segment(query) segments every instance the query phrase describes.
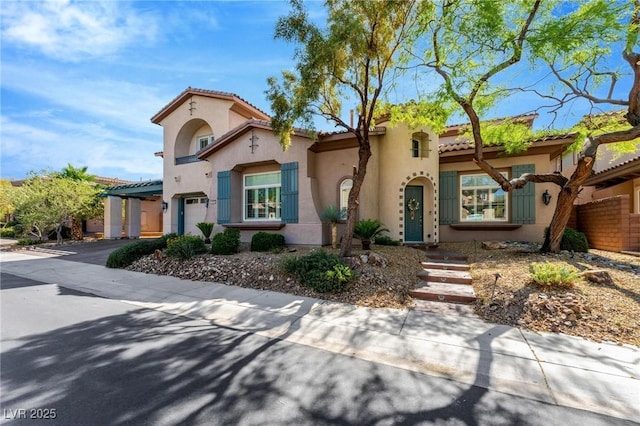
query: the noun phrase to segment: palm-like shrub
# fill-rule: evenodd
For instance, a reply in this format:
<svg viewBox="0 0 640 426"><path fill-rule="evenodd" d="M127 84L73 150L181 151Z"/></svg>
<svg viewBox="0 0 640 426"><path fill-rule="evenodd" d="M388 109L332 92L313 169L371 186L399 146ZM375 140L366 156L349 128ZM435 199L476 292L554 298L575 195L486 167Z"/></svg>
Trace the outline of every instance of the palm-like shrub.
<svg viewBox="0 0 640 426"><path fill-rule="evenodd" d="M326 209L321 212L320 217L323 222L328 222L331 224L332 244L332 248L335 249L337 248L337 243L338 239L337 234L337 225L341 217L340 211L333 205L329 205Z"/></svg>
<svg viewBox="0 0 640 426"><path fill-rule="evenodd" d="M210 222L200 222L196 224L196 226L202 233L204 237L204 241L207 245L211 243L210 237L214 227L214 223Z"/></svg>
<svg viewBox="0 0 640 426"><path fill-rule="evenodd" d="M373 219L364 219L356 223L353 236L356 238L361 240L363 250L370 250L371 241L377 236L383 233L389 231L380 221Z"/></svg>

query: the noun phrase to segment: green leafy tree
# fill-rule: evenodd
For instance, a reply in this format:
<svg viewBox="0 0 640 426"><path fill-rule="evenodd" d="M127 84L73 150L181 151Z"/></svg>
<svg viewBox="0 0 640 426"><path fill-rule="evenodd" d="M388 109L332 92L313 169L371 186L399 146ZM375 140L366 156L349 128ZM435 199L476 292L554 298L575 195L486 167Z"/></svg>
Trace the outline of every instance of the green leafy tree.
<svg viewBox="0 0 640 426"><path fill-rule="evenodd" d="M15 191L13 198L16 218L34 235L40 239L49 231L55 230L57 234L57 243L62 243L61 231L65 222L75 217L83 217L98 214L103 210L97 201L99 190L96 186L83 182L61 177L59 174L42 172L40 175L32 173L22 186Z"/></svg>
<svg viewBox="0 0 640 426"><path fill-rule="evenodd" d="M294 126L298 124L306 128L313 128L313 116L322 116L354 136L358 143L358 162L353 171L353 186L349 194L345 235L340 246L340 256L348 256L351 251L353 231L356 223L358 200L366 174L368 162L372 154L369 136L370 130L375 124L375 116L387 89L392 88L399 71L400 54L411 40L411 29L417 25L420 10L431 7L429 2L411 1L327 0L325 4L328 13L326 25L320 27L311 22L301 0L291 0L291 9L289 15L278 19L274 37L296 44L295 61L295 71L283 71L281 79L269 78L267 94L273 113L272 126L285 150L290 144ZM353 124L343 121L342 103L357 104L357 121Z"/></svg>
<svg viewBox="0 0 640 426"><path fill-rule="evenodd" d="M13 213L15 209L13 201L12 196L14 189L10 181L2 179L4 180L0 180L0 221L5 221Z"/></svg>
<svg viewBox="0 0 640 426"><path fill-rule="evenodd" d="M395 121L410 118L417 121L427 118L423 112L431 110L447 113L461 109L468 118L475 151L474 162L506 191L521 189L529 182L552 183L559 187L559 194L549 233L542 247L543 251L558 251L571 210L583 183L591 174L598 146L633 140L640 136L640 55L637 51L640 19L640 0L623 1L591 0L583 2L555 1L514 2L451 0L437 3L435 8L421 10L421 25L414 27L417 48L409 53L417 76L424 75L432 86L434 72L445 82L432 92L425 90L419 100L393 109L392 116ZM484 158L484 146L509 140L508 152L524 151L531 136L522 130L504 132L504 126L514 126L514 122L506 121L483 126L481 119L491 108L520 92L531 92L541 96L546 102L545 107L553 114L558 114L577 101L587 101L595 112L600 105L626 107L624 121L614 128L583 123L577 129L583 138L575 172L568 178L558 173L542 174L526 174L507 179ZM519 85L520 78L513 87L496 82L499 77L508 78L517 67L536 71L544 70L554 78L555 84L546 91L538 83L530 87ZM621 55L630 68L631 74L608 68L612 54ZM614 88L621 83L628 86L628 97L620 100L614 97Z"/></svg>

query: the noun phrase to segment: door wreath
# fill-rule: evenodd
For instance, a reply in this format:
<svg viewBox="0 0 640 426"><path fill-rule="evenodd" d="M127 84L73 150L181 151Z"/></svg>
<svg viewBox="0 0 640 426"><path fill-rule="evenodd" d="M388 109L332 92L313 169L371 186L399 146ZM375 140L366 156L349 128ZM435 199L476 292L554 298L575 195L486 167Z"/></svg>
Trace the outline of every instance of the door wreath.
<svg viewBox="0 0 640 426"><path fill-rule="evenodd" d="M407 207L410 213L410 216L411 220L415 220L415 213L418 209L420 206L420 204L416 198L410 198L407 203Z"/></svg>

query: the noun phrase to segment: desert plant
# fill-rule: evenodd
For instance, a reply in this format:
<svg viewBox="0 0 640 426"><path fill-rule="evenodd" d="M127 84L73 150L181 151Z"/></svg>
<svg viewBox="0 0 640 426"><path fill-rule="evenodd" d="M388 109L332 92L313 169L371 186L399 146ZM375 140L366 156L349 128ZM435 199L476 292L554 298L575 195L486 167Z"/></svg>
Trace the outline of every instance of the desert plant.
<svg viewBox="0 0 640 426"><path fill-rule="evenodd" d="M17 245L23 246L30 245L35 245L39 244L44 243L44 240L40 239L26 238L22 238L17 241Z"/></svg>
<svg viewBox="0 0 640 426"><path fill-rule="evenodd" d="M284 247L285 243L285 239L283 235L279 234L263 232L258 232L252 236L250 248L251 251L255 251L264 252L271 251L280 250Z"/></svg>
<svg viewBox="0 0 640 426"><path fill-rule="evenodd" d="M561 242L560 249L563 250L578 252L589 252L589 247L588 242L585 234L570 228L565 228ZM549 227L546 227L544 233L545 240L548 237Z"/></svg>
<svg viewBox="0 0 640 426"><path fill-rule="evenodd" d="M286 272L295 275L300 282L311 287L318 292L335 292L344 290L347 284L355 278L353 273L350 268L341 261L339 257L323 250L319 250L300 257L295 256L287 258L283 261L283 266Z"/></svg>
<svg viewBox="0 0 640 426"><path fill-rule="evenodd" d="M236 229L227 228L223 232L216 234L213 238L211 245L211 253L215 255L229 255L237 253L239 249L240 243L240 231Z"/></svg>
<svg viewBox="0 0 640 426"><path fill-rule="evenodd" d="M331 204L326 209L321 212L320 217L323 222L327 222L331 224L332 248L336 250L338 240L337 225L341 218L341 212L335 206Z"/></svg>
<svg viewBox="0 0 640 426"><path fill-rule="evenodd" d="M211 243L210 237L213 230L215 224L211 222L200 222L196 224L196 226L202 233L204 237L204 241L207 245Z"/></svg>
<svg viewBox="0 0 640 426"><path fill-rule="evenodd" d="M170 239L167 243L167 247L164 253L168 256L186 260L200 254L206 253L207 249L204 240L198 236L190 235L182 235L176 238Z"/></svg>
<svg viewBox="0 0 640 426"><path fill-rule="evenodd" d="M532 263L529 268L534 283L540 286L547 287L571 288L579 279L578 271L572 266L549 262L543 262L541 263Z"/></svg>
<svg viewBox="0 0 640 426"><path fill-rule="evenodd" d="M361 240L363 250L370 250L371 240L379 235L384 232L389 232L380 221L373 219L361 219L355 226L354 233L354 237Z"/></svg>

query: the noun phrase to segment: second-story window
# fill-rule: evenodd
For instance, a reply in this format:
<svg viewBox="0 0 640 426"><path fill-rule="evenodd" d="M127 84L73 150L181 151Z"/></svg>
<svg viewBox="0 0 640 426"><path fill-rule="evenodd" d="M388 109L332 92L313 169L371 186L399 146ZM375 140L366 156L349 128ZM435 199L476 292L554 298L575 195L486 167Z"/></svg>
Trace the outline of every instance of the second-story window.
<svg viewBox="0 0 640 426"><path fill-rule="evenodd" d="M207 135L205 136L200 136L197 138L197 142L196 147L197 145L197 150L199 151L205 148L209 145L213 143L215 139L213 135Z"/></svg>

